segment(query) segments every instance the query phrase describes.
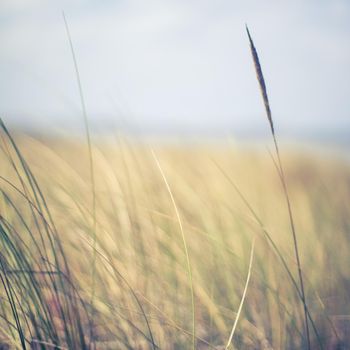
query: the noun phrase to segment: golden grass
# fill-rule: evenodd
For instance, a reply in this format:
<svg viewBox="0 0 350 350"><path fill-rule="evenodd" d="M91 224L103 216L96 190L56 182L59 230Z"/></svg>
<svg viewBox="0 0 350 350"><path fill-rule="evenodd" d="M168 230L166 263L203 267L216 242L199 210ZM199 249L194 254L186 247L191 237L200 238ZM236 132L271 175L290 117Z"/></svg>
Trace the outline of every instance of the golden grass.
<svg viewBox="0 0 350 350"><path fill-rule="evenodd" d="M290 223L291 232L293 239L293 244L297 266L299 282L299 288L295 282L295 285L303 305L307 345L308 350L311 350L309 322L310 321L319 340L319 336L316 328L307 306L308 302L306 299L303 276L299 251L297 233L295 227L294 215L290 201L290 199L286 179L283 168L278 144L273 122L271 110L266 87L265 81L260 62L256 49L247 25L246 26L246 30L250 44L250 48L255 68L256 74L265 108L266 115L268 119L274 144L276 160L275 160L273 154L272 156L276 169L280 176L281 183L285 197Z"/></svg>
<svg viewBox="0 0 350 350"><path fill-rule="evenodd" d="M52 223L43 205L36 211L27 199L37 204L35 195L14 151L4 135L2 142L1 169L1 249L1 276L8 279L1 289L0 338L4 344L21 347L20 337L15 325L17 317L26 342L48 348L54 344L63 348L89 348L90 334L97 349L184 349L193 347L193 315L195 315L196 345L198 349L225 347L235 324L232 345L238 349L297 349L307 347L302 306L300 298L280 258L267 239L267 231L297 281L297 270L287 208L277 172L269 155L263 152L225 145L180 146L160 145L154 148L163 173L161 173L148 147L124 139L97 143L93 148L96 196L96 244L91 226L92 219L89 162L83 142L62 139L42 141L23 136L16 140L40 187L52 217ZM298 235L308 307L320 338L310 329L312 347L330 347L344 338L344 325L350 314L348 254L349 250L350 168L345 162L323 159L291 152L282 155ZM188 276L188 263L177 216L180 217L192 273L195 314L191 305L191 282ZM48 237L54 238L54 247L61 243L63 253L55 258ZM260 224L236 191L229 179L236 185L258 217ZM69 284L56 282L55 272L68 275ZM4 286L14 295L13 303L18 313L13 313ZM250 280L238 320L237 316L249 272ZM95 285L92 292L91 270L96 258ZM20 175L20 180L5 153L10 153ZM252 238L256 237L253 262L250 269ZM93 333L89 328L90 314L94 314ZM23 255L30 271L17 272L24 267ZM41 291L32 293L33 285ZM58 236L51 230L53 222ZM51 235L43 235L46 227ZM83 336L77 335L80 326ZM22 190L22 196L13 185ZM37 276L30 279L22 275ZM81 317L75 318L78 309ZM41 296L38 302L35 293Z"/></svg>

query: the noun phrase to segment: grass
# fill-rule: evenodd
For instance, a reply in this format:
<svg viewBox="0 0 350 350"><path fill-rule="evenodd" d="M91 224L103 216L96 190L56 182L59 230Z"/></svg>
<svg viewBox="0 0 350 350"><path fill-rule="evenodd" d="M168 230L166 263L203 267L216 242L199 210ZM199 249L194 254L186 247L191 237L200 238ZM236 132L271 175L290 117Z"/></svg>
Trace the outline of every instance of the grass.
<svg viewBox="0 0 350 350"><path fill-rule="evenodd" d="M303 313L299 294L280 258L280 253L290 271L297 269L284 194L278 187L279 176L269 156L262 152L220 145L183 147L166 145L155 147L161 173L150 151L142 145L126 139L97 143L94 150L96 190L96 244L90 227L92 216L88 159L81 157L86 147L80 141L54 139L43 141L25 136L15 138L18 151L4 132L2 137L1 202L1 249L2 303L0 321L2 343L21 348L23 340L27 348L47 344L40 347L83 348L113 349L158 348L167 349L192 347L194 333L191 293L193 287L195 310L195 342L198 349L225 347L235 324L232 340L233 348L256 349L278 348L291 349L307 347ZM308 308L319 335L310 332L311 348L327 347L339 340L345 341L343 325L349 312L349 274L345 267L348 254L350 170L347 164L333 160L324 160L292 153L284 153L285 176L288 180L291 200L294 205L295 224L298 230ZM95 298L91 305L91 260L96 255ZM174 202L180 217L188 252L185 253ZM90 314L94 316L93 343L89 338ZM238 195L232 183L236 183L251 209ZM188 276L187 254L191 262L192 286ZM253 264L251 262L251 243L256 236ZM267 232L277 248L277 254L267 237ZM173 202L163 178L172 190Z"/></svg>
<svg viewBox="0 0 350 350"><path fill-rule="evenodd" d="M185 255L186 255L186 260L191 291L192 318L192 346L194 350L196 347L196 331L195 324L196 326L195 313L195 309L194 294L193 283L192 270L188 250L187 244L184 231L182 222L177 205L176 204L174 197L162 168L153 150L151 150L154 159L160 172L163 179L171 200L173 204L175 213L178 221L183 243Z"/></svg>
<svg viewBox="0 0 350 350"><path fill-rule="evenodd" d="M75 73L79 94L82 111L82 114L85 128L85 132L87 143L89 162L90 184L91 188L92 200L92 219L91 230L93 234L93 238L94 244L93 249L96 253L96 193L95 188L94 169L94 165L92 147L89 124L83 89L80 76L79 68L70 32L67 20L64 12L62 12L64 22L68 40L74 66ZM95 252L92 259L92 283L91 300L90 302L92 313L94 308L93 305L95 294L95 286L96 256ZM89 328L91 333L90 336L90 343L93 342L94 337L92 333L94 328L93 322L94 318L93 312L90 317L90 323Z"/></svg>
<svg viewBox="0 0 350 350"><path fill-rule="evenodd" d="M290 221L291 233L292 233L294 250L297 264L299 281L300 283L300 295L304 310L304 314L306 334L307 344L309 350L311 349L309 323L309 316L313 325L314 325L313 321L308 311L305 294L303 273L302 273L300 257L297 237L294 220L294 217L291 205L282 163L278 144L273 121L272 116L271 109L268 97L267 90L259 58L251 36L247 24L246 27L246 31L248 36L251 52L260 89L265 108L266 115L268 119L272 136L277 161L274 160L278 174L279 174L283 190L285 197ZM314 326L314 331L318 337L317 329Z"/></svg>
<svg viewBox="0 0 350 350"><path fill-rule="evenodd" d="M350 167L347 162L318 158L311 154L303 156L294 152L280 153L265 82L257 52L247 27L253 60L271 132L275 153L270 155L254 150L220 144L183 146L162 144L150 149L140 142L121 138L92 142L78 67L67 22L64 18L80 95L88 147L78 140L50 138L43 140L22 135L13 137L1 120L0 159L2 166L0 172L0 347L30 349L302 349L338 349L350 347L348 330L350 320L349 273L346 268L349 248Z"/></svg>

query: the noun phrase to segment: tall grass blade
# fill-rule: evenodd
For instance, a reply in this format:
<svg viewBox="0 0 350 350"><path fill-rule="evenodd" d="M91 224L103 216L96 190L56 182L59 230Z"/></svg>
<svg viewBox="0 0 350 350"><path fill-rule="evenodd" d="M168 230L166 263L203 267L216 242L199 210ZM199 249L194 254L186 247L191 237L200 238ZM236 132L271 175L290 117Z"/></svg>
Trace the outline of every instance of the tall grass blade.
<svg viewBox="0 0 350 350"><path fill-rule="evenodd" d="M240 303L235 320L228 340L225 350L227 350L231 344L238 322L242 309L245 299L247 292L250 279L253 262L254 252L255 242L255 238L253 238L253 239L250 256L249 264L246 282Z"/></svg>
<svg viewBox="0 0 350 350"><path fill-rule="evenodd" d="M94 165L92 149L90 129L89 126L85 101L80 75L79 69L71 36L67 20L64 12L62 13L65 26L70 48L75 70L76 75L76 79L79 91L80 100L83 114L86 136L88 146L89 162L90 176L92 196L92 212L93 218L92 227L93 243L94 241L93 250L92 275L91 307L91 323L90 330L92 333L93 325L93 305L95 296L96 262L96 227L97 223L96 216L96 190L94 170ZM91 334L91 338L93 339L93 334Z"/></svg>
<svg viewBox="0 0 350 350"><path fill-rule="evenodd" d="M272 117L270 105L268 98L266 86L259 58L251 36L247 24L246 29L250 45L251 52L260 89L264 103L265 107L266 114L269 122L274 144L277 158L278 161L279 173L287 205L293 239L294 249L297 263L300 286L301 293L304 311L305 325L308 349L310 350L311 348L308 320L308 310L306 302L302 272L301 267L300 257L293 215L290 202L288 191L278 145L273 122Z"/></svg>
<svg viewBox="0 0 350 350"><path fill-rule="evenodd" d="M170 197L172 203L174 208L182 238L185 253L189 279L190 283L191 293L192 315L192 331L193 329L192 346L193 350L196 348L196 338L195 315L195 311L194 292L192 272L187 244L183 227L181 218L172 191L162 168L158 159L155 154L152 148L151 153L154 160L159 170L161 175Z"/></svg>

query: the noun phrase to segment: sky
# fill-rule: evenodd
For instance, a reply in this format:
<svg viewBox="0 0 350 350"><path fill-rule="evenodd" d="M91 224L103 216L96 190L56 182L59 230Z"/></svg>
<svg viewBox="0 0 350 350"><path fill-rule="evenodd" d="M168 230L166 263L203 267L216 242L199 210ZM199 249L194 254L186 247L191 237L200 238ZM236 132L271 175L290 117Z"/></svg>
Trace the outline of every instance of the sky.
<svg viewBox="0 0 350 350"><path fill-rule="evenodd" d="M49 0L0 0L0 113L6 123L25 128L76 130L83 127L82 113L72 57L61 11L65 11L79 67L89 121L94 129L127 129L147 133L194 133L213 134L242 132L254 134L268 128L251 58L245 28L248 24L261 60L277 130L293 135L316 134L348 135L350 128L350 0L241 1L229 0L84 0Z"/></svg>

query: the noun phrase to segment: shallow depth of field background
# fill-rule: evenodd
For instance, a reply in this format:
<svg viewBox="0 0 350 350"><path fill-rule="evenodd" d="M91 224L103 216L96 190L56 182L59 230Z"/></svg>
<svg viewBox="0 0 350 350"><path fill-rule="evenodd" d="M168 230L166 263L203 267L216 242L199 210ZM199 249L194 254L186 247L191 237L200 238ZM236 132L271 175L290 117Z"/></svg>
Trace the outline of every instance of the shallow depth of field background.
<svg viewBox="0 0 350 350"><path fill-rule="evenodd" d="M308 344L289 217L270 135L244 27L248 23L262 63L295 222L309 318L311 349L346 349L350 347L349 252L350 217L349 117L350 5L345 1L321 2L277 2L177 1L59 2L7 0L0 3L0 102L2 118L0 168L0 346L4 348L51 349L225 349L308 349ZM88 138L62 10L67 18L82 83L89 133Z"/></svg>

